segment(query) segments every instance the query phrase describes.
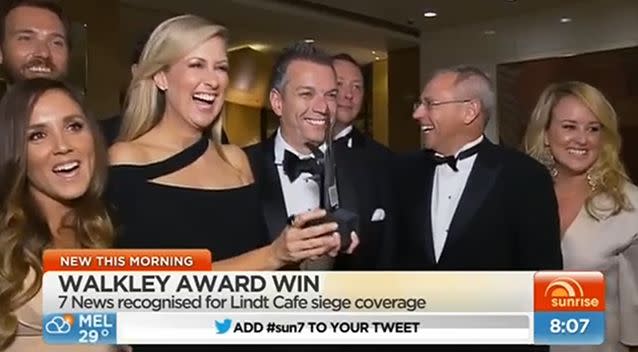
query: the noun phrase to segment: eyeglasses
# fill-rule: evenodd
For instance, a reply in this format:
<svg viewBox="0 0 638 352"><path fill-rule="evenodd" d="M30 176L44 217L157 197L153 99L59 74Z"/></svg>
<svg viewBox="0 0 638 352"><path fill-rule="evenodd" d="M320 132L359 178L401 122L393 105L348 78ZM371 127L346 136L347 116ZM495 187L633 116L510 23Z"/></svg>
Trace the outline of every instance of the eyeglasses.
<svg viewBox="0 0 638 352"><path fill-rule="evenodd" d="M472 99L461 99L457 100L439 101L433 101L426 99L422 99L424 100L420 100L413 103L413 111L416 111L422 104L427 110L431 110L434 107L442 105L458 103L466 103L472 101Z"/></svg>

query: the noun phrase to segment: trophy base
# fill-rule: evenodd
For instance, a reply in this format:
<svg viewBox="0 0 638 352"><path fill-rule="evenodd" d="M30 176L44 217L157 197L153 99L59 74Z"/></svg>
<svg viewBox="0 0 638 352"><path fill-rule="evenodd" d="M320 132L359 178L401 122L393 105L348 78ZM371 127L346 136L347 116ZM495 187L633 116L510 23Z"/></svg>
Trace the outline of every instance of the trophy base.
<svg viewBox="0 0 638 352"><path fill-rule="evenodd" d="M342 208L339 208L328 212L328 213L325 217L317 220L308 222L306 226L313 226L319 224L331 222L336 222L338 226L337 232L339 233L341 242L340 251L344 252L351 246L351 233L354 232L358 233L358 214Z"/></svg>

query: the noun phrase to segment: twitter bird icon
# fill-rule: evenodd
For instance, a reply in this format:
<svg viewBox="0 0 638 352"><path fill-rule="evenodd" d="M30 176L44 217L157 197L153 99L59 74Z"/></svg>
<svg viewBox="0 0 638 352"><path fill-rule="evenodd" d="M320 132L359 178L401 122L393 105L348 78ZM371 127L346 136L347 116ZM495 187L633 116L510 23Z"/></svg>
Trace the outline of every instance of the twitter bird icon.
<svg viewBox="0 0 638 352"><path fill-rule="evenodd" d="M230 329L232 325L232 320L227 318L222 321L218 321L218 320L215 321L215 325L217 330L217 334L223 334L227 333Z"/></svg>

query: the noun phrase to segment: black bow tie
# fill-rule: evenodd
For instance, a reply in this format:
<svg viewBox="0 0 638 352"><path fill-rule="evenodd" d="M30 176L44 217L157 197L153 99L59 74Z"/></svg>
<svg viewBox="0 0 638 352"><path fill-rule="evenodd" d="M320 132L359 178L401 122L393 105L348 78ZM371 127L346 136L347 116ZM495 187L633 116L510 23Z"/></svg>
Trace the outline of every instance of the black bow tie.
<svg viewBox="0 0 638 352"><path fill-rule="evenodd" d="M472 147L459 153L458 157L450 156L442 156L436 155L434 151L429 151L430 158L433 160L436 165L444 164L448 164L448 165L453 171L458 172L457 164L458 160L462 160L478 153L481 143L480 143Z"/></svg>
<svg viewBox="0 0 638 352"><path fill-rule="evenodd" d="M314 175L318 174L319 166L314 158L301 159L296 155L290 151L286 150L284 154L284 158L282 163L283 169L285 173L289 178L290 182L294 182L298 178L301 173L306 172L310 173Z"/></svg>

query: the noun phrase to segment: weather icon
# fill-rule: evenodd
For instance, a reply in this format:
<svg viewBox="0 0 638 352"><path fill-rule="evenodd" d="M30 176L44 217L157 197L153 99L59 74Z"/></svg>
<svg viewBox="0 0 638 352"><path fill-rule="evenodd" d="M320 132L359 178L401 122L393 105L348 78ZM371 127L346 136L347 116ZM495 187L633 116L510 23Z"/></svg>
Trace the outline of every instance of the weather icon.
<svg viewBox="0 0 638 352"><path fill-rule="evenodd" d="M74 317L70 314L66 314L61 316L57 315L52 317L45 325L45 330L48 334L57 335L65 334L69 333L74 322Z"/></svg>
<svg viewBox="0 0 638 352"><path fill-rule="evenodd" d="M217 334L223 334L227 333L230 329L232 325L232 320L227 318L222 321L217 320L215 321L215 325L217 330Z"/></svg>

